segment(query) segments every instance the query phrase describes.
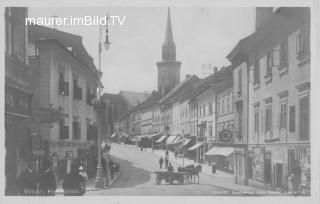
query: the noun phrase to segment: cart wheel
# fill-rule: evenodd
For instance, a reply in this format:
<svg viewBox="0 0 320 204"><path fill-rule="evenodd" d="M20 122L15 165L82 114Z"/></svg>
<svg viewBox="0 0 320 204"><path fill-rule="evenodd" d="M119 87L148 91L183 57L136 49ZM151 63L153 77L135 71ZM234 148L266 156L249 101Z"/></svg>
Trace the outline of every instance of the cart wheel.
<svg viewBox="0 0 320 204"><path fill-rule="evenodd" d="M161 181L158 175L156 178L156 182L159 186L161 183Z"/></svg>

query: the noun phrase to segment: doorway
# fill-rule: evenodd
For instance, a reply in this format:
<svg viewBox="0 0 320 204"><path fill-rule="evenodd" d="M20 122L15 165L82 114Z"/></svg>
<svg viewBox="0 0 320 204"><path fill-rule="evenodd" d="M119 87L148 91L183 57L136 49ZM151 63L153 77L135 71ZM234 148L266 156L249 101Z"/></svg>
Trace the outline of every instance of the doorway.
<svg viewBox="0 0 320 204"><path fill-rule="evenodd" d="M270 152L266 152L264 156L264 176L265 180L264 178L266 184L271 184L272 180L272 176L271 171L272 171L271 160L271 154Z"/></svg>
<svg viewBox="0 0 320 204"><path fill-rule="evenodd" d="M276 180L275 183L277 188L282 188L283 186L283 179L282 181L283 175L283 164L279 163L276 163L275 170L275 176Z"/></svg>

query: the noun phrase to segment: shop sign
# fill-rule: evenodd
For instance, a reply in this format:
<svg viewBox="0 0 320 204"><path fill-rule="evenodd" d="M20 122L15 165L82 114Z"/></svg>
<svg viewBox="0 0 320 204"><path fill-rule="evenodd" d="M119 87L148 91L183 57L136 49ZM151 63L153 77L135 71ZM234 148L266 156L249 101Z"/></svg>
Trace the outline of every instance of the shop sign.
<svg viewBox="0 0 320 204"><path fill-rule="evenodd" d="M284 153L279 150L277 150L274 152L273 161L275 163L283 163L284 161Z"/></svg>

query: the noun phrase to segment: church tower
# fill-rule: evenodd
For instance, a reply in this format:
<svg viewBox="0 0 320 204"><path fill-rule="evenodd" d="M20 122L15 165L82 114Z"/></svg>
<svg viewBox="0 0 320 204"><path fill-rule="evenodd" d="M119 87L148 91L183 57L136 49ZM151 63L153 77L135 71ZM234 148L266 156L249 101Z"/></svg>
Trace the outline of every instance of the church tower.
<svg viewBox="0 0 320 204"><path fill-rule="evenodd" d="M158 91L159 91L163 94L167 93L168 92L174 87L178 84L180 83L180 70L181 62L177 61L176 60L176 47L173 38L171 23L170 10L170 8L168 8L167 24L166 27L164 44L162 46L162 61L161 61L157 63L158 71Z"/></svg>

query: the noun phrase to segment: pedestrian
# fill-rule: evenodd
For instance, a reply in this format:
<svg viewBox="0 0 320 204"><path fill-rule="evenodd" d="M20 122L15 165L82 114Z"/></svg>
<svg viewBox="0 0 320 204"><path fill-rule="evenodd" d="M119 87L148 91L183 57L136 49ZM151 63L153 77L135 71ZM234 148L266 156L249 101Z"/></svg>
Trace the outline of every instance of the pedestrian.
<svg viewBox="0 0 320 204"><path fill-rule="evenodd" d="M71 172L66 176L63 182L63 188L65 197L66 196L80 196L84 194L83 190L82 189L82 184L83 180L82 176L79 175L78 166L74 164L73 164L71 168Z"/></svg>
<svg viewBox="0 0 320 204"><path fill-rule="evenodd" d="M162 155L160 159L159 158L160 169L162 169L163 160Z"/></svg>
<svg viewBox="0 0 320 204"><path fill-rule="evenodd" d="M56 187L56 179L54 174L51 169L50 161L46 160L43 163L43 170L39 178L39 194L43 196L53 196L55 195Z"/></svg>
<svg viewBox="0 0 320 204"><path fill-rule="evenodd" d="M111 180L113 180L114 171L115 171L114 167L114 163L112 159L109 161L109 168L110 172Z"/></svg>
<svg viewBox="0 0 320 204"><path fill-rule="evenodd" d="M33 163L29 162L28 165L27 169L21 173L17 180L17 186L19 195L24 196L36 196L37 194L37 177L35 172L34 171Z"/></svg>
<svg viewBox="0 0 320 204"><path fill-rule="evenodd" d="M165 161L165 167L167 170L168 164L168 158L166 156Z"/></svg>
<svg viewBox="0 0 320 204"><path fill-rule="evenodd" d="M81 189L83 192L84 194L86 191L86 184L88 180L87 172L86 171L83 166L80 166L79 169L79 174L82 178L83 180L81 184Z"/></svg>
<svg viewBox="0 0 320 204"><path fill-rule="evenodd" d="M107 163L105 158L103 156L101 159L101 164L104 177L105 176L107 176L106 167L107 167L106 164L107 166L106 162Z"/></svg>
<svg viewBox="0 0 320 204"><path fill-rule="evenodd" d="M293 177L291 179L293 191L294 195L298 195L300 191L301 177L301 169L298 163L299 162L296 162L292 171L293 175Z"/></svg>
<svg viewBox="0 0 320 204"><path fill-rule="evenodd" d="M167 167L168 172L173 172L174 170L174 169L171 163L169 163L168 168Z"/></svg>
<svg viewBox="0 0 320 204"><path fill-rule="evenodd" d="M215 174L217 169L217 164L216 166L215 160L212 164L212 174Z"/></svg>
<svg viewBox="0 0 320 204"><path fill-rule="evenodd" d="M165 156L168 160L169 158L169 153L167 149L166 151Z"/></svg>

